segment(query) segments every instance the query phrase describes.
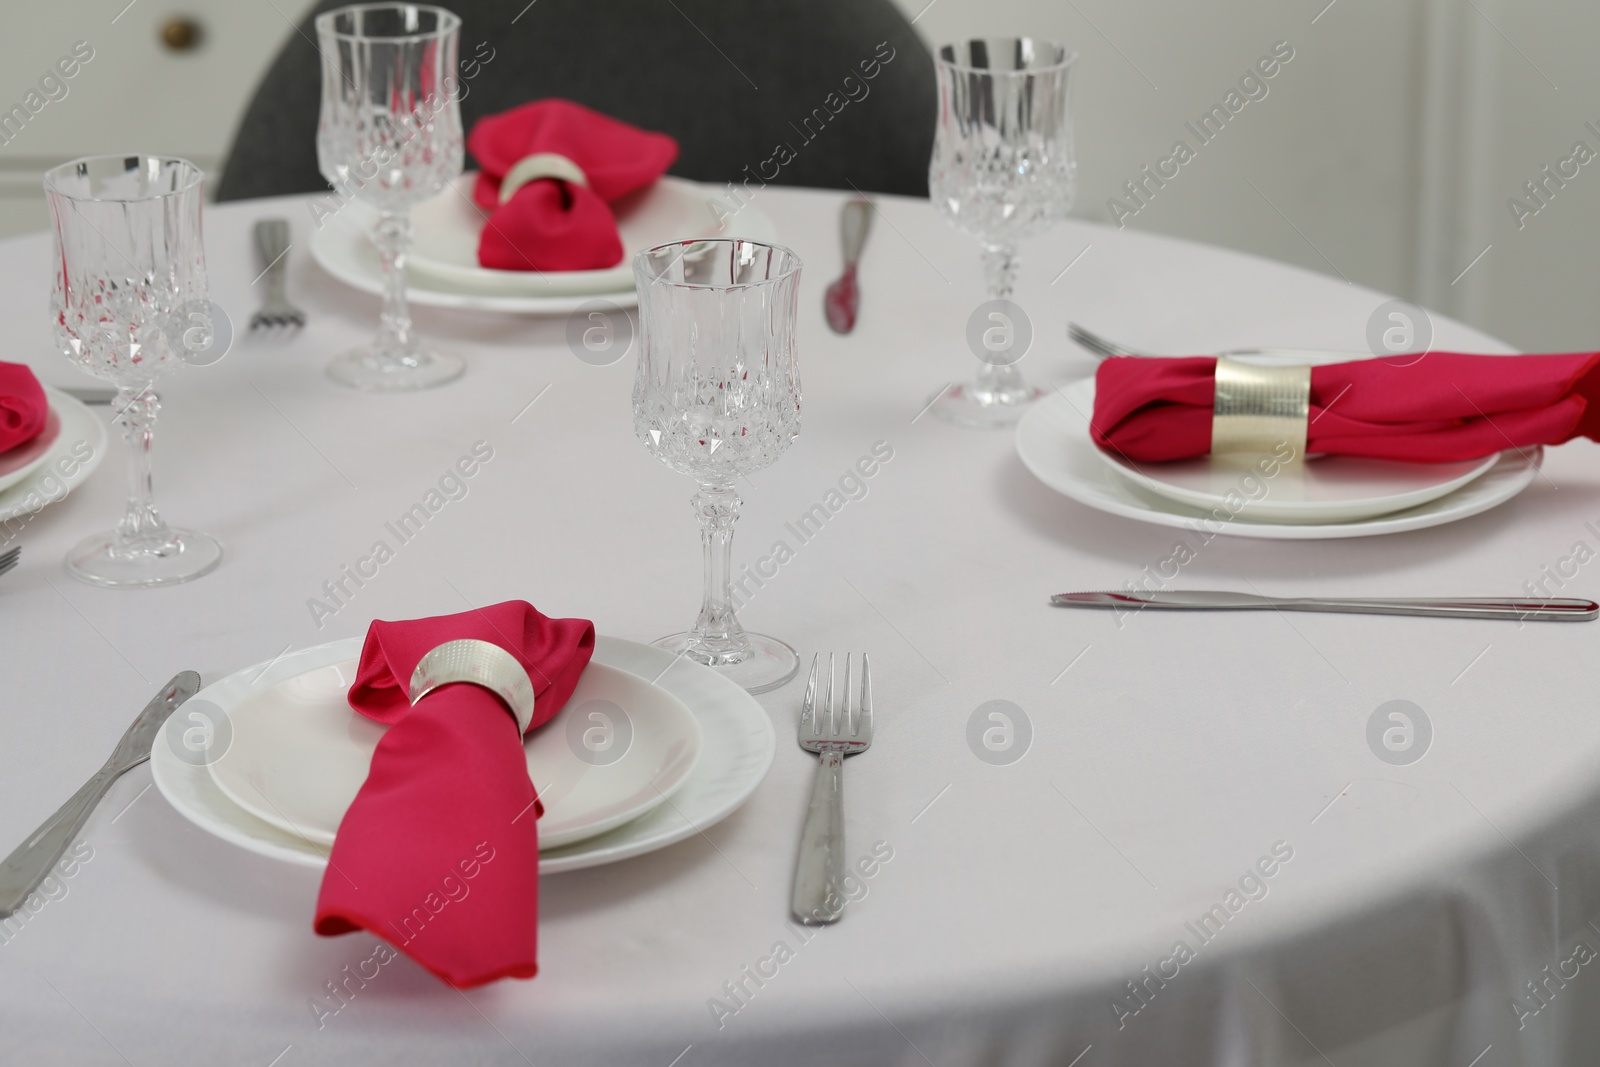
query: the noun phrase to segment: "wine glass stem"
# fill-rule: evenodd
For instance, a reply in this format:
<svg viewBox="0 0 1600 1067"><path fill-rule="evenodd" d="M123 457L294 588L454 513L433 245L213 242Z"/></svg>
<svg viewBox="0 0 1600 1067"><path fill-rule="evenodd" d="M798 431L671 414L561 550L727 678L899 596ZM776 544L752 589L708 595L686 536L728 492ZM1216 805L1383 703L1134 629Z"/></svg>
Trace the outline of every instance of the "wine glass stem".
<svg viewBox="0 0 1600 1067"><path fill-rule="evenodd" d="M1007 244L987 244L983 246L982 259L988 297L992 300L1010 300L1013 294L1020 264L1014 246ZM999 395L1018 392L1023 388L1023 378L1015 363L1000 365L981 360L977 383L977 394L982 395Z"/></svg>
<svg viewBox="0 0 1600 1067"><path fill-rule="evenodd" d="M396 370L417 365L417 342L409 312L406 296L406 272L412 236L412 224L407 212L383 212L374 232L374 241L380 257L384 280L384 291L378 339L374 349L377 359L385 369Z"/></svg>
<svg viewBox="0 0 1600 1067"><path fill-rule="evenodd" d="M1013 294L1020 265L1014 245L989 245L985 244L983 248L982 257L986 285L989 299L1011 299Z"/></svg>
<svg viewBox="0 0 1600 1067"><path fill-rule="evenodd" d="M159 514L154 504L152 465L153 431L159 407L158 399L147 384L138 387L122 386L119 390L116 402L130 454L130 486L127 510L117 529L118 549L129 553L145 551L168 542L171 537L170 530Z"/></svg>
<svg viewBox="0 0 1600 1067"><path fill-rule="evenodd" d="M704 591L702 608L691 633L689 656L700 662L718 666L740 662L751 653L751 645L736 617L732 601L731 547L734 527L742 500L731 486L703 486L691 501L701 522L704 562Z"/></svg>

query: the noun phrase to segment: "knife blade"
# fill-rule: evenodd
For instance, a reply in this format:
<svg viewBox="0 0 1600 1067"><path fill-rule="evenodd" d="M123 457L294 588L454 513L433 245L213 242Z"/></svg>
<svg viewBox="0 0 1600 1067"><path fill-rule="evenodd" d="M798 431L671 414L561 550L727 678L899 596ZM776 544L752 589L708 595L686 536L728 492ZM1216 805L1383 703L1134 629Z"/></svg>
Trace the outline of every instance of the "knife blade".
<svg viewBox="0 0 1600 1067"><path fill-rule="evenodd" d="M1600 606L1593 601L1571 598L1520 599L1488 598L1276 598L1238 592L1173 590L1146 594L1127 592L1078 592L1052 595L1052 606L1098 607L1135 611L1143 608L1203 610L1265 610L1506 619L1522 621L1591 621L1600 616Z"/></svg>
<svg viewBox="0 0 1600 1067"><path fill-rule="evenodd" d="M68 800L0 864L0 920L16 912L51 871L112 783L123 773L148 759L157 732L172 712L200 690L201 677L191 670L176 674L146 706L129 727L104 765Z"/></svg>

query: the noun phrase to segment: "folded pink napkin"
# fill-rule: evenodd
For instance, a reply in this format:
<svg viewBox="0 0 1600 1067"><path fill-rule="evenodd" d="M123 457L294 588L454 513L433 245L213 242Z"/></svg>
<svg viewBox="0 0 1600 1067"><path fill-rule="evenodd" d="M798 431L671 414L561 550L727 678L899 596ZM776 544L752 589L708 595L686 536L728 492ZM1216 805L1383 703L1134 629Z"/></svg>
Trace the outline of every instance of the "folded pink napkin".
<svg viewBox="0 0 1600 1067"><path fill-rule="evenodd" d="M1600 437L1600 352L1503 356L1432 352L1423 354L1322 365L1312 367L1307 452L1423 462L1450 462L1487 456L1506 449L1559 444L1578 436ZM1105 360L1097 372L1091 435L1098 446L1136 461L1157 462L1202 455L1210 451L1216 357L1149 358L1122 357Z"/></svg>
<svg viewBox="0 0 1600 1067"><path fill-rule="evenodd" d="M48 416L48 403L42 387L29 367L21 364L0 362L0 452L7 451L31 440L44 430Z"/></svg>
<svg viewBox="0 0 1600 1067"><path fill-rule="evenodd" d="M372 622L348 699L354 711L391 726L378 743L366 781L340 824L319 895L313 928L321 935L336 935L364 928L387 940L450 985L465 989L504 977L531 978L535 973L538 887L537 792L530 781L517 721L499 698L480 686L463 682L441 686L411 707L407 689L416 664L437 645L460 639L479 639L507 649L528 671L536 697L530 731L551 719L570 697L594 650L594 626L584 619L548 619L524 601L511 601L460 614L402 622Z"/></svg>
<svg viewBox="0 0 1600 1067"><path fill-rule="evenodd" d="M622 262L624 251L610 204L655 182L677 158L678 144L669 135L643 130L566 100L552 98L532 102L477 121L470 134L467 146L481 167L473 195L476 203L490 214L479 241L479 264L490 269L567 271L610 268ZM549 175L523 184L502 204L501 181L529 156L563 160L557 171L574 165L584 181Z"/></svg>

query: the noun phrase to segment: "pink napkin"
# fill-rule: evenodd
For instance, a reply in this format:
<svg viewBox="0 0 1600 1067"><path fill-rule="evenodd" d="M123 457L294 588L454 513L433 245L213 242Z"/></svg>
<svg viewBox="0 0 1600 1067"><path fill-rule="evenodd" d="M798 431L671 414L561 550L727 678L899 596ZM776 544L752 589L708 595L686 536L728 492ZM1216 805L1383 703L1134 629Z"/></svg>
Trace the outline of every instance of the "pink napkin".
<svg viewBox="0 0 1600 1067"><path fill-rule="evenodd" d="M586 619L548 619L524 601L508 601L472 612L403 622L372 622L347 700L356 712L391 726L378 743L365 783L340 824L319 895L313 929L328 936L366 929L390 942L450 985L464 989L505 977L531 978L536 972L538 849L536 819L541 812L514 716L496 696L480 686L456 682L433 691L412 708L407 699L410 678L419 660L439 644L458 639L482 639L508 650L528 671L537 698L530 731L551 719L570 697L594 650L594 629Z"/></svg>
<svg viewBox="0 0 1600 1067"><path fill-rule="evenodd" d="M1507 449L1562 443L1577 436L1600 437L1600 353L1505 356L1433 352L1325 365L1312 367L1307 452L1425 462L1471 460ZM1210 451L1215 357L1147 358L1122 357L1105 360L1097 372L1091 435L1098 446L1136 461L1159 462L1201 455Z"/></svg>
<svg viewBox="0 0 1600 1067"><path fill-rule="evenodd" d="M7 451L31 440L44 430L48 416L48 403L42 387L29 367L21 364L0 362L0 452Z"/></svg>
<svg viewBox="0 0 1600 1067"><path fill-rule="evenodd" d="M655 182L677 158L678 142L663 133L648 132L566 100L552 98L532 102L477 121L468 139L468 147L482 168L473 194L477 205L491 213L480 237L479 263L490 269L567 271L610 268L622 262L624 251L610 204ZM571 161L584 173L587 185L548 176L522 185L504 205L499 202L501 180L526 156L554 153Z"/></svg>

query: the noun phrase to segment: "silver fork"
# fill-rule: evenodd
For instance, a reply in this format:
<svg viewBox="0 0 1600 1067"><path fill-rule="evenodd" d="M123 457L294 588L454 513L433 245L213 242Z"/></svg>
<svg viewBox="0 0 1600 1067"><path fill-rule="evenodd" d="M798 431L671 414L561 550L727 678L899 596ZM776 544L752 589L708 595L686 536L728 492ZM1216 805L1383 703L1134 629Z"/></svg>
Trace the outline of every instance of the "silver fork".
<svg viewBox="0 0 1600 1067"><path fill-rule="evenodd" d="M1140 356L1145 354L1125 347L1100 336L1073 322L1069 322L1067 329L1069 339L1101 358L1128 356Z"/></svg>
<svg viewBox="0 0 1600 1067"><path fill-rule="evenodd" d="M20 556L21 546L17 545L0 554L0 575L7 573L18 564Z"/></svg>
<svg viewBox="0 0 1600 1067"><path fill-rule="evenodd" d="M288 302L285 283L288 251L290 246L290 233L287 219L276 218L257 221L254 232L258 259L262 272L258 279L265 278L266 294L261 308L251 317L250 330L256 332L277 327L299 328L305 325L305 314Z"/></svg>
<svg viewBox="0 0 1600 1067"><path fill-rule="evenodd" d="M861 654L861 682L855 717L850 714L850 654L846 653L841 700L834 700L834 654L830 652L825 705L817 706L819 654L815 656L804 696L799 731L800 747L819 756L819 764L801 840L792 897L792 912L801 923L824 924L839 920L846 902L841 890L845 871L842 783L843 759L866 750L872 741L873 719L869 662L866 653Z"/></svg>

